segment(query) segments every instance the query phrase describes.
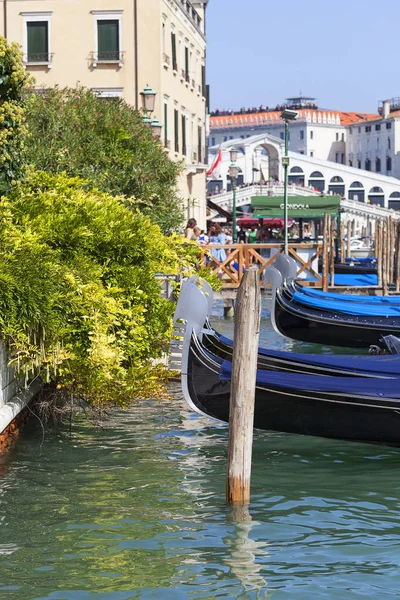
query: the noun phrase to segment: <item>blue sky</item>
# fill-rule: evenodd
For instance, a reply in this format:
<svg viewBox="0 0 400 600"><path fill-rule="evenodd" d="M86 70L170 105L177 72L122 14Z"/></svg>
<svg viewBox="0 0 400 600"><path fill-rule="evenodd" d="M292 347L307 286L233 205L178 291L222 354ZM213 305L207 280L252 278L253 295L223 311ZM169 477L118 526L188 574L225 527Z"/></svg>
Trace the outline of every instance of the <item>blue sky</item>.
<svg viewBox="0 0 400 600"><path fill-rule="evenodd" d="M299 0L209 0L207 12L207 81L210 85L211 108L237 109L243 106L276 105L289 96L303 94L317 97L320 107L340 110L376 112L378 101L400 95L400 54L398 47L400 32L400 4L399 0ZM284 17L283 8L291 15Z"/></svg>

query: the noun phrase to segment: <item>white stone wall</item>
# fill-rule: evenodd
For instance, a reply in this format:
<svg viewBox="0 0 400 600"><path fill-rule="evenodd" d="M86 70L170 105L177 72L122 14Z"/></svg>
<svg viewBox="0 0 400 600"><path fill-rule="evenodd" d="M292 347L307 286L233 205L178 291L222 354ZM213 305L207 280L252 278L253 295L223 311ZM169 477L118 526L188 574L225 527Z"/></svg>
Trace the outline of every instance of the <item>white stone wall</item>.
<svg viewBox="0 0 400 600"><path fill-rule="evenodd" d="M23 382L19 381L16 377L15 370L8 365L8 358L3 344L0 344L0 435L4 430L26 406L38 391L41 383L37 380L26 389Z"/></svg>

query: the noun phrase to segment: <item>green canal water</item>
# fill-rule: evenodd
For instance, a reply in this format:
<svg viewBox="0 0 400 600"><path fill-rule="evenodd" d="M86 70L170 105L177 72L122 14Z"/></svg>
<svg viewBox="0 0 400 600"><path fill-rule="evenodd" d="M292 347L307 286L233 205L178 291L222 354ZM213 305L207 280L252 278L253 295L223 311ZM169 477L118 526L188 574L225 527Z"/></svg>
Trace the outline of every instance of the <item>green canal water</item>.
<svg viewBox="0 0 400 600"><path fill-rule="evenodd" d="M189 411L181 397L179 385L172 386L170 400L141 402L126 412L114 411L101 429L78 417L70 425L47 426L44 435L41 426L33 417L12 451L0 459L0 599L52 599L50 600L209 599L219 598L293 600L327 599L400 598L400 450L277 433L257 432L254 439L252 501L247 518L243 521L224 504L228 428ZM276 348L284 345L264 321L263 338ZM231 330L233 324L217 319L219 329Z"/></svg>

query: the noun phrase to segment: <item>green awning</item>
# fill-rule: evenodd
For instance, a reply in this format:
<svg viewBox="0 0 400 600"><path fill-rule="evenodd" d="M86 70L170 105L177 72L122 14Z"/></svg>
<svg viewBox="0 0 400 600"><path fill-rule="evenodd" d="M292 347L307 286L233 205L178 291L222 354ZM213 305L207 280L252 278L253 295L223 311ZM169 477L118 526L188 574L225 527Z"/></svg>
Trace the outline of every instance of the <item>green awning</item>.
<svg viewBox="0 0 400 600"><path fill-rule="evenodd" d="M288 217L293 218L302 218L323 217L325 213L333 215L337 215L340 207L340 195L328 195L326 196L288 196ZM253 217L259 218L284 217L284 198L280 196L253 196L251 206L253 210Z"/></svg>

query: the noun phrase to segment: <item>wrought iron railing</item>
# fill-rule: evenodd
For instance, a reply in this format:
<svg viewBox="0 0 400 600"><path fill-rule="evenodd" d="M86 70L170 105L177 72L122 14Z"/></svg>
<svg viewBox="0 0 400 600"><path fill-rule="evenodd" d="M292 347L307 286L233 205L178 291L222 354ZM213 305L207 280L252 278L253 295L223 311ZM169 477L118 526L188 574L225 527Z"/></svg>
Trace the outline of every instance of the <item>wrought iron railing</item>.
<svg viewBox="0 0 400 600"><path fill-rule="evenodd" d="M91 53L90 57L92 66L95 67L99 64L108 64L106 63L113 64L118 63L119 66L122 66L124 62L124 56L125 52L119 51L118 50L106 51L99 50Z"/></svg>
<svg viewBox="0 0 400 600"><path fill-rule="evenodd" d="M53 53L45 52L43 53L27 53L24 57L24 62L29 65L30 64L48 64L52 63Z"/></svg>

